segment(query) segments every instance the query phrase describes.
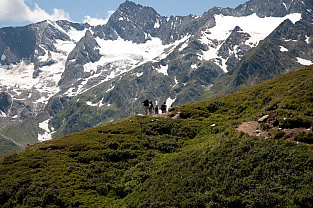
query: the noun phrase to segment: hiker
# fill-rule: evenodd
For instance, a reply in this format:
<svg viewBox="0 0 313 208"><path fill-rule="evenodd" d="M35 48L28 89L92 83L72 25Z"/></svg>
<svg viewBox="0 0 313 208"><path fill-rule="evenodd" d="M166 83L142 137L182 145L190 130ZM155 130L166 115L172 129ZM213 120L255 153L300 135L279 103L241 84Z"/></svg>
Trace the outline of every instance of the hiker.
<svg viewBox="0 0 313 208"><path fill-rule="evenodd" d="M166 104L166 102L163 102L165 103L161 105L161 107L162 113L166 113L166 107L167 109Z"/></svg>
<svg viewBox="0 0 313 208"><path fill-rule="evenodd" d="M154 109L152 101L149 102L149 108L148 106L149 110L149 115L152 115L152 110Z"/></svg>
<svg viewBox="0 0 313 208"><path fill-rule="evenodd" d="M159 114L159 110L158 105L156 105L155 110L155 114Z"/></svg>
<svg viewBox="0 0 313 208"><path fill-rule="evenodd" d="M147 98L144 102L143 100L144 115L148 115L149 101Z"/></svg>

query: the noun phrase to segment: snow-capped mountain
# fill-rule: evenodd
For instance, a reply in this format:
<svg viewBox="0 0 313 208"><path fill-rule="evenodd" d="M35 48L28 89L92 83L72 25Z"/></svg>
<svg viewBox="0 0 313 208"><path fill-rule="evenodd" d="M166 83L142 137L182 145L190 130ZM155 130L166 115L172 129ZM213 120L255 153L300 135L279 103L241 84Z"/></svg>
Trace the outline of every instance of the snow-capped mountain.
<svg viewBox="0 0 313 208"><path fill-rule="evenodd" d="M169 17L160 16L153 8L141 6L129 1L122 4L112 15L106 25L93 26L65 21L46 21L22 27L0 28L0 116L3 124L2 133L22 144L49 139L53 132L57 136L77 131L132 114L141 112L141 101L147 97L156 103L167 102L168 106L198 101L208 94L217 93L221 87L228 93L238 86L251 85L280 74L299 69L303 66L312 64L313 59L312 48L313 31L312 27L313 5L310 0L252 0L233 9L213 8L201 16ZM225 90L223 86L232 86L231 90ZM18 128L23 134L16 133Z"/></svg>
<svg viewBox="0 0 313 208"><path fill-rule="evenodd" d="M313 43L312 45L313 27L312 22L303 19L295 23L294 23L288 19L281 23L277 28L246 56L241 61L233 70L228 73L223 75L214 83L214 87L212 87L211 92L216 95L219 94L225 94L233 92L246 87L254 85L262 81L274 78L278 75L293 71L302 67L313 64L312 53ZM226 85L230 87L221 89L221 87Z"/></svg>

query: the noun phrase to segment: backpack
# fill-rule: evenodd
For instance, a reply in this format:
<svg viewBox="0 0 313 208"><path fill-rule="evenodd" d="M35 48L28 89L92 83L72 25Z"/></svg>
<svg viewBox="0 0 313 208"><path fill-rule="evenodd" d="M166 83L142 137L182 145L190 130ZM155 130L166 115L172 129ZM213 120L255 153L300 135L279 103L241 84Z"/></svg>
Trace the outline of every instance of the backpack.
<svg viewBox="0 0 313 208"><path fill-rule="evenodd" d="M150 101L146 100L143 102L144 106L149 106L149 102Z"/></svg>
<svg viewBox="0 0 313 208"><path fill-rule="evenodd" d="M166 105L164 104L161 105L161 110L166 110Z"/></svg>

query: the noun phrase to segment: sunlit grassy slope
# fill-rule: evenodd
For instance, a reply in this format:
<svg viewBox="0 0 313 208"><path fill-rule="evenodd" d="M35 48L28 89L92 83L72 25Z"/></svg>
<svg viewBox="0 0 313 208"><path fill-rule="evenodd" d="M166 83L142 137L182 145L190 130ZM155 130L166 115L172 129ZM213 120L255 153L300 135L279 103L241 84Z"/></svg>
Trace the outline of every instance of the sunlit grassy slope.
<svg viewBox="0 0 313 208"><path fill-rule="evenodd" d="M0 160L0 207L313 207L313 160L312 133L300 132L297 141L288 142L286 136L270 136L266 139L252 136L237 131L236 127L242 122L256 120L264 115L270 116L262 126L265 131L273 131L274 127L278 133L284 129L302 128L312 132L313 112L313 66L294 72L227 96L217 98L193 104L171 108L171 116L179 115L180 119L135 116L31 146L24 151L6 156Z"/></svg>

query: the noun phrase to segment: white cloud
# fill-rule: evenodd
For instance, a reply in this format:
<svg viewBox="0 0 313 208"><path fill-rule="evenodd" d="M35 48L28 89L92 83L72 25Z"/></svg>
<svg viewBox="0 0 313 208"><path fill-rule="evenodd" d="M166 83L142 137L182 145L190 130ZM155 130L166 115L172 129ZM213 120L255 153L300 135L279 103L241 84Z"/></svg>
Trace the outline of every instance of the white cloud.
<svg viewBox="0 0 313 208"><path fill-rule="evenodd" d="M26 5L24 1L25 0L1 0L1 7L2 5L0 16L0 21L9 21L7 20L18 22L26 21L33 22L37 22L45 20L51 20L53 21L63 19L69 20L70 18L68 13L61 9L54 9L52 14L47 13L44 9L42 9L36 4L35 3L35 8L33 10Z"/></svg>
<svg viewBox="0 0 313 208"><path fill-rule="evenodd" d="M86 22L92 26L103 25L105 25L108 21L110 17L114 12L115 11L108 11L108 14L106 19L103 19L93 18L89 16L85 16L83 20L83 22Z"/></svg>
<svg viewBox="0 0 313 208"><path fill-rule="evenodd" d="M92 26L103 25L107 23L107 19L103 19L93 18L89 16L85 16L83 20L84 23L87 23Z"/></svg>

